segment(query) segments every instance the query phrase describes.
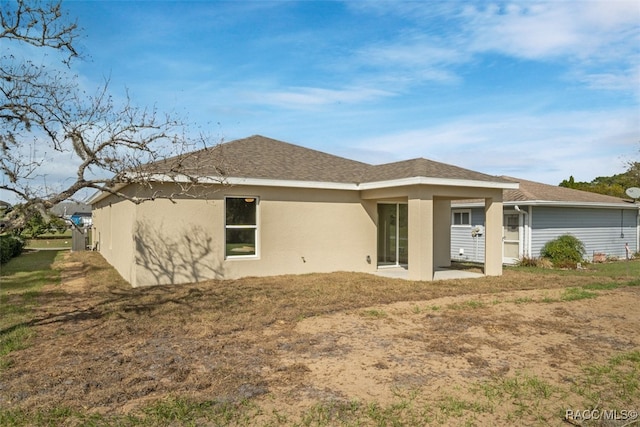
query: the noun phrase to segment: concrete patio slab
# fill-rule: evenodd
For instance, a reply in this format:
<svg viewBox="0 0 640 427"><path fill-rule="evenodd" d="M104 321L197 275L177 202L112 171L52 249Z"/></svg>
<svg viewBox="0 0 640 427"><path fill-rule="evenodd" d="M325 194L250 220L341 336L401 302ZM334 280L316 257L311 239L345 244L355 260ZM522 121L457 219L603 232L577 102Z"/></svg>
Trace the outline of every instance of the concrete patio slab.
<svg viewBox="0 0 640 427"><path fill-rule="evenodd" d="M484 277L484 274L475 272L460 270L440 268L435 271L433 280L441 280L464 279ZM375 274L383 277L408 280L408 270L403 267L393 267L389 268L381 268L377 270Z"/></svg>

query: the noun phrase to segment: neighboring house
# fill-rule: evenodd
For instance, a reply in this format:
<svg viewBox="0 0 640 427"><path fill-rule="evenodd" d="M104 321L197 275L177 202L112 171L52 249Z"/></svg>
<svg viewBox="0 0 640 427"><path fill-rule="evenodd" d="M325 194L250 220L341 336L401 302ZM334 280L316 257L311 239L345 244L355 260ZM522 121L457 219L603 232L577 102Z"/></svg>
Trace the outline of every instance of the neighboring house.
<svg viewBox="0 0 640 427"><path fill-rule="evenodd" d="M91 214L91 206L87 204L70 201L66 201L56 204L51 210L52 213L62 218L70 220L71 216L74 214Z"/></svg>
<svg viewBox="0 0 640 427"><path fill-rule="evenodd" d="M603 254L607 257L622 258L626 256L625 247L627 243L633 252L638 252L640 245L640 205L630 200L508 177L501 177L503 180L520 183L519 189L507 189L504 193L504 210L503 253L505 263L513 263L524 257L539 258L541 250L547 242L564 234L570 234L578 238L585 244L587 260L592 260L595 254ZM453 259L458 259L482 262L484 255L484 236L481 229L485 222L484 211L481 200L455 201L452 206L451 255Z"/></svg>
<svg viewBox="0 0 640 427"><path fill-rule="evenodd" d="M76 212L71 215L69 219L74 224L79 227L91 227L92 223L92 216L91 212Z"/></svg>
<svg viewBox="0 0 640 427"><path fill-rule="evenodd" d="M93 246L134 286L191 282L208 279L340 271L372 272L390 266L406 266L409 280L432 280L436 268L450 266L451 200L482 198L486 229L484 270L486 275L500 275L502 271L502 195L504 189L517 189L516 182L420 158L374 166L260 136L254 136L145 166L154 188L135 184L122 185L118 191L129 196L146 197L174 194L173 200L158 197L138 205L107 193L96 194L89 201L93 208ZM199 176L199 184L192 186L188 194L181 194L179 190L192 183L187 177L173 174L177 163L190 174Z"/></svg>

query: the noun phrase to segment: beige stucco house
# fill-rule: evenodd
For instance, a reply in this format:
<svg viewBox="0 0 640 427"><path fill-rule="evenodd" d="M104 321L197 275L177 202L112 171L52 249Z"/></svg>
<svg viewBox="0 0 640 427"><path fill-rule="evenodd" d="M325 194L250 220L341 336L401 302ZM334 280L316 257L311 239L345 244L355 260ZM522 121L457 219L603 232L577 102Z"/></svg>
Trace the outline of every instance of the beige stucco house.
<svg viewBox="0 0 640 427"><path fill-rule="evenodd" d="M370 165L260 136L253 136L147 166L153 182L152 187L135 184L124 185L119 191L130 196L156 198L138 205L106 192L92 196L94 247L134 286L186 283L208 279L340 271L374 272L389 267L406 267L409 280L433 280L435 268L449 266L451 257L451 202L457 200L476 198L483 199L486 222L484 271L486 275L502 275L502 250L503 190L518 188L516 182L421 158L379 165ZM172 172L178 160L185 175L198 176L198 186L184 176ZM191 187L187 193L180 191L186 186ZM161 197L174 194L172 200Z"/></svg>

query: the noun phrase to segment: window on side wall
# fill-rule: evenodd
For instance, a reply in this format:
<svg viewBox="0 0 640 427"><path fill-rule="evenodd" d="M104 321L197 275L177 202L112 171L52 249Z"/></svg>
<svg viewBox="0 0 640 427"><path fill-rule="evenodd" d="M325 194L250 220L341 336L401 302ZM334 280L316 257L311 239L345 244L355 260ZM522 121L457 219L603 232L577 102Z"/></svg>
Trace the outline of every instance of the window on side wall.
<svg viewBox="0 0 640 427"><path fill-rule="evenodd" d="M258 208L259 200L255 197L225 197L225 256L229 258L256 257L258 253L257 251L258 237Z"/></svg>
<svg viewBox="0 0 640 427"><path fill-rule="evenodd" d="M471 210L456 210L452 212L452 226L471 226Z"/></svg>

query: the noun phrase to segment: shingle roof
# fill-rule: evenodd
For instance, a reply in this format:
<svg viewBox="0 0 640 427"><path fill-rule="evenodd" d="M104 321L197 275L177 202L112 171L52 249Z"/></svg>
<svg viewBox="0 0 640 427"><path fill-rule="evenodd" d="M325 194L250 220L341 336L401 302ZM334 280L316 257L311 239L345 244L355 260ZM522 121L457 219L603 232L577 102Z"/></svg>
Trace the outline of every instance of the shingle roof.
<svg viewBox="0 0 640 427"><path fill-rule="evenodd" d="M501 176L505 180L519 183L519 189L508 189L503 192L503 200L508 202L541 201L564 202L603 203L624 203L626 199L584 191L540 183L506 176Z"/></svg>
<svg viewBox="0 0 640 427"><path fill-rule="evenodd" d="M519 183L519 189L503 189L503 202L512 204L519 203L524 205L534 203L570 204L575 204L618 205L622 206L627 205L631 208L638 205L632 204L626 199L568 188L550 185L528 180L505 176L500 176L502 180L508 182ZM480 203L484 201L477 199L472 200L459 200L454 203L457 205L462 205Z"/></svg>
<svg viewBox="0 0 640 427"><path fill-rule="evenodd" d="M418 158L409 160L379 165L370 166L364 178L365 182L383 181L414 177L427 177L468 180L499 182L504 180L498 177L489 175L447 164L434 161L422 158Z"/></svg>
<svg viewBox="0 0 640 427"><path fill-rule="evenodd" d="M380 165L371 165L273 139L255 135L177 157L146 165L147 171L157 173L169 173L181 171L196 176L216 176L324 182L343 183L353 183L374 182L416 177L426 177L511 183L505 179L422 158Z"/></svg>

